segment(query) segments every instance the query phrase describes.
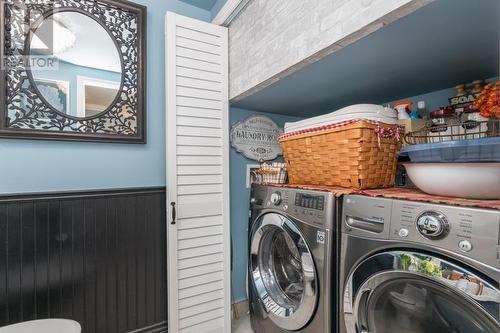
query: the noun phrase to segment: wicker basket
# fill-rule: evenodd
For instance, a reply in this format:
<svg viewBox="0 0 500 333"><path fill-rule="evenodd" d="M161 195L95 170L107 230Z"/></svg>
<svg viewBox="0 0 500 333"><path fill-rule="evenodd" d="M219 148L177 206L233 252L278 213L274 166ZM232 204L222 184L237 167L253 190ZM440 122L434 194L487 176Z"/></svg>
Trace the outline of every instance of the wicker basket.
<svg viewBox="0 0 500 333"><path fill-rule="evenodd" d="M261 175L262 179L262 183L271 184L285 184L287 180L287 169L285 163L279 163L275 162L271 164L266 163L262 163L260 169L256 172Z"/></svg>
<svg viewBox="0 0 500 333"><path fill-rule="evenodd" d="M286 134L281 137L280 141L285 158L288 164L288 175L290 184L308 185L335 186L362 189L390 187L394 185L397 160L397 152L401 146L400 139L402 129L396 125L377 124L362 120L358 120L341 124L337 124L301 133Z"/></svg>

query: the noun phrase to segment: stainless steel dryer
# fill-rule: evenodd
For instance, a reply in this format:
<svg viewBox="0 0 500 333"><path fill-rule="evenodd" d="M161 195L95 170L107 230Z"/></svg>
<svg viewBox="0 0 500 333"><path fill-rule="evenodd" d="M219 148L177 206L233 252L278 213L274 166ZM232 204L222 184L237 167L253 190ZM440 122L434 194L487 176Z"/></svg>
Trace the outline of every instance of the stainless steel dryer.
<svg viewBox="0 0 500 333"><path fill-rule="evenodd" d="M282 333L290 331L308 333L331 332L334 292L333 258L335 254L336 234L334 230L336 200L331 193L265 186L253 186L251 196L251 210L249 244L249 298L252 329L259 333Z"/></svg>
<svg viewBox="0 0 500 333"><path fill-rule="evenodd" d="M342 225L341 254L341 283L344 298L339 305L341 309L340 332L363 333L500 333L500 294L498 281L500 277L500 211L459 207L352 195L344 198Z"/></svg>

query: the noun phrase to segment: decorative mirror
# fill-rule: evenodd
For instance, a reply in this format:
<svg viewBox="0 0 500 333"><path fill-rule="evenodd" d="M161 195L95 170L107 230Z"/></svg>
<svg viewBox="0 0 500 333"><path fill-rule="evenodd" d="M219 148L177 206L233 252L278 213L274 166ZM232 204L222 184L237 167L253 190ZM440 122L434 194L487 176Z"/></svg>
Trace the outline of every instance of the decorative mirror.
<svg viewBox="0 0 500 333"><path fill-rule="evenodd" d="M145 96L146 74L146 8L126 1L112 0L4 0L0 7L2 32L0 45L2 57L0 87L0 137L11 137L110 142L145 143L146 109Z"/></svg>

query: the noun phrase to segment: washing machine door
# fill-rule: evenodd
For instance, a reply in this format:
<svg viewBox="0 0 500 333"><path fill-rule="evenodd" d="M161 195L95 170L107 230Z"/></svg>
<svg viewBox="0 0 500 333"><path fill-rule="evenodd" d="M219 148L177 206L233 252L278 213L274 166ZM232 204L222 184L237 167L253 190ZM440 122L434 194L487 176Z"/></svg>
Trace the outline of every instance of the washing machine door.
<svg viewBox="0 0 500 333"><path fill-rule="evenodd" d="M344 317L348 332L371 333L495 333L499 332L500 290L488 282L464 268L442 258L411 251L393 251L374 255L360 264L351 275L347 285L348 291L344 293L344 305L352 304L352 314L344 309Z"/></svg>
<svg viewBox="0 0 500 333"><path fill-rule="evenodd" d="M314 314L318 297L317 290L317 274L312 255L304 238L294 223L280 214L268 213L259 218L253 226L250 241L250 254L249 267L254 289L270 319L279 327L286 330L298 330L304 327L310 320Z"/></svg>

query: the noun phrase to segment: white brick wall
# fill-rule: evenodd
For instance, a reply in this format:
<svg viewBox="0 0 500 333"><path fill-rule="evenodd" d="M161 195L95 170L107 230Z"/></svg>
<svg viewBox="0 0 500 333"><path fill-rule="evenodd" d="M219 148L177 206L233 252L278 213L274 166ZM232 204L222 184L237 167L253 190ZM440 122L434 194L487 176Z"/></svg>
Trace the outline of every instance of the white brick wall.
<svg viewBox="0 0 500 333"><path fill-rule="evenodd" d="M340 49L391 22L412 12L433 0L252 0L246 7L229 25L230 99L234 101L253 93L308 64L316 61L327 55Z"/></svg>

